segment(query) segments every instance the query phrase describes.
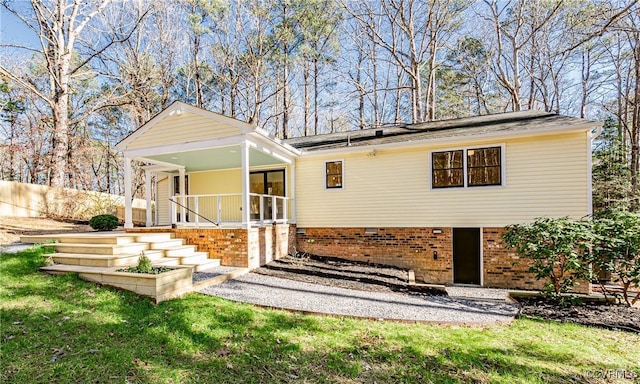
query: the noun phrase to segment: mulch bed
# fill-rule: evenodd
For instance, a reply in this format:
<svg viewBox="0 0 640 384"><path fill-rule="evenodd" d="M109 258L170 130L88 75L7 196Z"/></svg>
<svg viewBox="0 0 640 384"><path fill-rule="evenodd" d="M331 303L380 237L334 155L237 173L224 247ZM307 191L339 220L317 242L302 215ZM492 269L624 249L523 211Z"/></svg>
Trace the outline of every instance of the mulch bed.
<svg viewBox="0 0 640 384"><path fill-rule="evenodd" d="M281 258L251 272L315 284L368 291L391 292L401 292L433 296L440 296L447 295L445 291L419 285L408 285L408 270L381 265L349 261L335 258L313 256L303 258L291 257Z"/></svg>
<svg viewBox="0 0 640 384"><path fill-rule="evenodd" d="M408 284L408 270L388 266L356 262L334 258L315 256L307 256L303 258L288 257L274 261L251 272L299 281L343 288L379 292L399 292L408 294L431 295L446 295L446 292L425 287ZM640 333L640 308L629 307L616 304L597 304L586 303L569 306L563 306L541 298L517 299L522 307L521 316L561 322L568 322L604 328L621 330Z"/></svg>
<svg viewBox="0 0 640 384"><path fill-rule="evenodd" d="M543 319L553 321L566 322L611 329L640 333L640 308L630 307L618 304L607 303L587 303L565 306L540 298L529 298L525 299L517 299L522 306L522 310L520 316L524 316Z"/></svg>

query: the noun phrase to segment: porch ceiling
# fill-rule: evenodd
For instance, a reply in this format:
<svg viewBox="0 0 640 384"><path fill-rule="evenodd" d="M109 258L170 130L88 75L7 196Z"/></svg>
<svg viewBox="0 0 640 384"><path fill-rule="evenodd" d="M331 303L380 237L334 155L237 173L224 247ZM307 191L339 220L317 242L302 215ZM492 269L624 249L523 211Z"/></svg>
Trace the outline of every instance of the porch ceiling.
<svg viewBox="0 0 640 384"><path fill-rule="evenodd" d="M184 152L180 152L151 156L145 156L150 162L156 161L173 164L184 167L186 172L213 170L236 168L241 168L241 153L240 146L230 146L226 147L213 148ZM283 162L260 151L254 149L250 149L249 158L251 167L255 167L282 164Z"/></svg>

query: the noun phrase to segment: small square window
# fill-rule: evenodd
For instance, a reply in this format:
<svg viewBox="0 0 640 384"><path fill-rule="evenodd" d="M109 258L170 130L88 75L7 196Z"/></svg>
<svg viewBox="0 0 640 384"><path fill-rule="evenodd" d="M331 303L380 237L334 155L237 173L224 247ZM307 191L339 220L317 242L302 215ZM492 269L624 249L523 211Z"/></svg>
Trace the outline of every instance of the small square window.
<svg viewBox="0 0 640 384"><path fill-rule="evenodd" d="M343 161L330 161L325 163L326 173L326 189L335 189L343 187Z"/></svg>

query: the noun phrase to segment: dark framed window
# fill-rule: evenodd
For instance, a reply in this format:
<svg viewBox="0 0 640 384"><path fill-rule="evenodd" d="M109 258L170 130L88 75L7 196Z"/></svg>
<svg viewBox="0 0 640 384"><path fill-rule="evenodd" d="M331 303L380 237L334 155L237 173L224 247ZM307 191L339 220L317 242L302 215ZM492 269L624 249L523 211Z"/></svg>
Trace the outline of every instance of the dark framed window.
<svg viewBox="0 0 640 384"><path fill-rule="evenodd" d="M325 163L326 177L326 189L338 189L343 187L343 161L328 161Z"/></svg>
<svg viewBox="0 0 640 384"><path fill-rule="evenodd" d="M178 176L174 176L173 179L173 194L175 195L179 195L180 193L180 177ZM185 174L185 195L189 195L189 176Z"/></svg>
<svg viewBox="0 0 640 384"><path fill-rule="evenodd" d="M463 150L455 150L451 151L432 152L432 188L464 187L464 169Z"/></svg>
<svg viewBox="0 0 640 384"><path fill-rule="evenodd" d="M501 172L501 147L491 147L487 148L467 149L467 184L469 187L480 186L501 185L502 181Z"/></svg>

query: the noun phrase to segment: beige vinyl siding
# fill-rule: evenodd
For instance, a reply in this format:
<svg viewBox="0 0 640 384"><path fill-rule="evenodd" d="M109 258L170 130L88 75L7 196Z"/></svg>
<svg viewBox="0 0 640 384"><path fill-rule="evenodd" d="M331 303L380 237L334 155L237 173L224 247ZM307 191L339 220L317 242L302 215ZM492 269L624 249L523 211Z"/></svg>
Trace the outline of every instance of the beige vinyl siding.
<svg viewBox="0 0 640 384"><path fill-rule="evenodd" d="M157 198L156 205L158 210L157 215L157 221L156 225L162 226L166 225L170 225L169 212L169 186L168 182L169 178L165 178L157 182Z"/></svg>
<svg viewBox="0 0 640 384"><path fill-rule="evenodd" d="M416 149L377 150L375 156L367 156L369 151L340 156L314 157L302 157L296 162L297 208L297 224L301 227L356 227L465 226L502 226L514 223L527 222L541 216L569 216L578 218L588 214L587 133L576 133L515 140L471 142L462 145L425 147ZM430 151L503 145L506 157L504 186L430 189ZM325 189L324 161L344 160L344 189Z"/></svg>
<svg viewBox="0 0 640 384"><path fill-rule="evenodd" d="M240 169L225 170L189 173L190 191L190 195L231 194L236 194L241 193L241 173ZM198 211L205 217L211 220L238 221L242 220L241 212L239 208L241 205L241 196L222 196L220 201L221 207L221 217L218 218L217 206L218 200L214 197L201 197L199 201ZM189 205L193 206L193 203Z"/></svg>
<svg viewBox="0 0 640 384"><path fill-rule="evenodd" d="M229 169L227 170L222 170L198 172L189 173L189 181L190 195L229 194L242 194L241 169ZM241 204L241 196L224 196L220 198L222 203L221 219L224 221L242 221L240 208ZM217 221L217 202L215 197L210 198L200 198L199 207L199 212L206 217ZM269 167L252 168L251 171L276 170L285 168L286 182L286 192L287 196L291 196L291 177L289 167L279 166ZM291 207L291 203L289 203L288 210L290 217ZM192 200L189 205L193 209L194 207Z"/></svg>
<svg viewBox="0 0 640 384"><path fill-rule="evenodd" d="M169 116L142 134L127 146L127 149L134 149L152 147L167 144L176 144L234 136L241 134L241 130L230 125L215 121L209 118L188 112L183 112L181 116L175 115Z"/></svg>

